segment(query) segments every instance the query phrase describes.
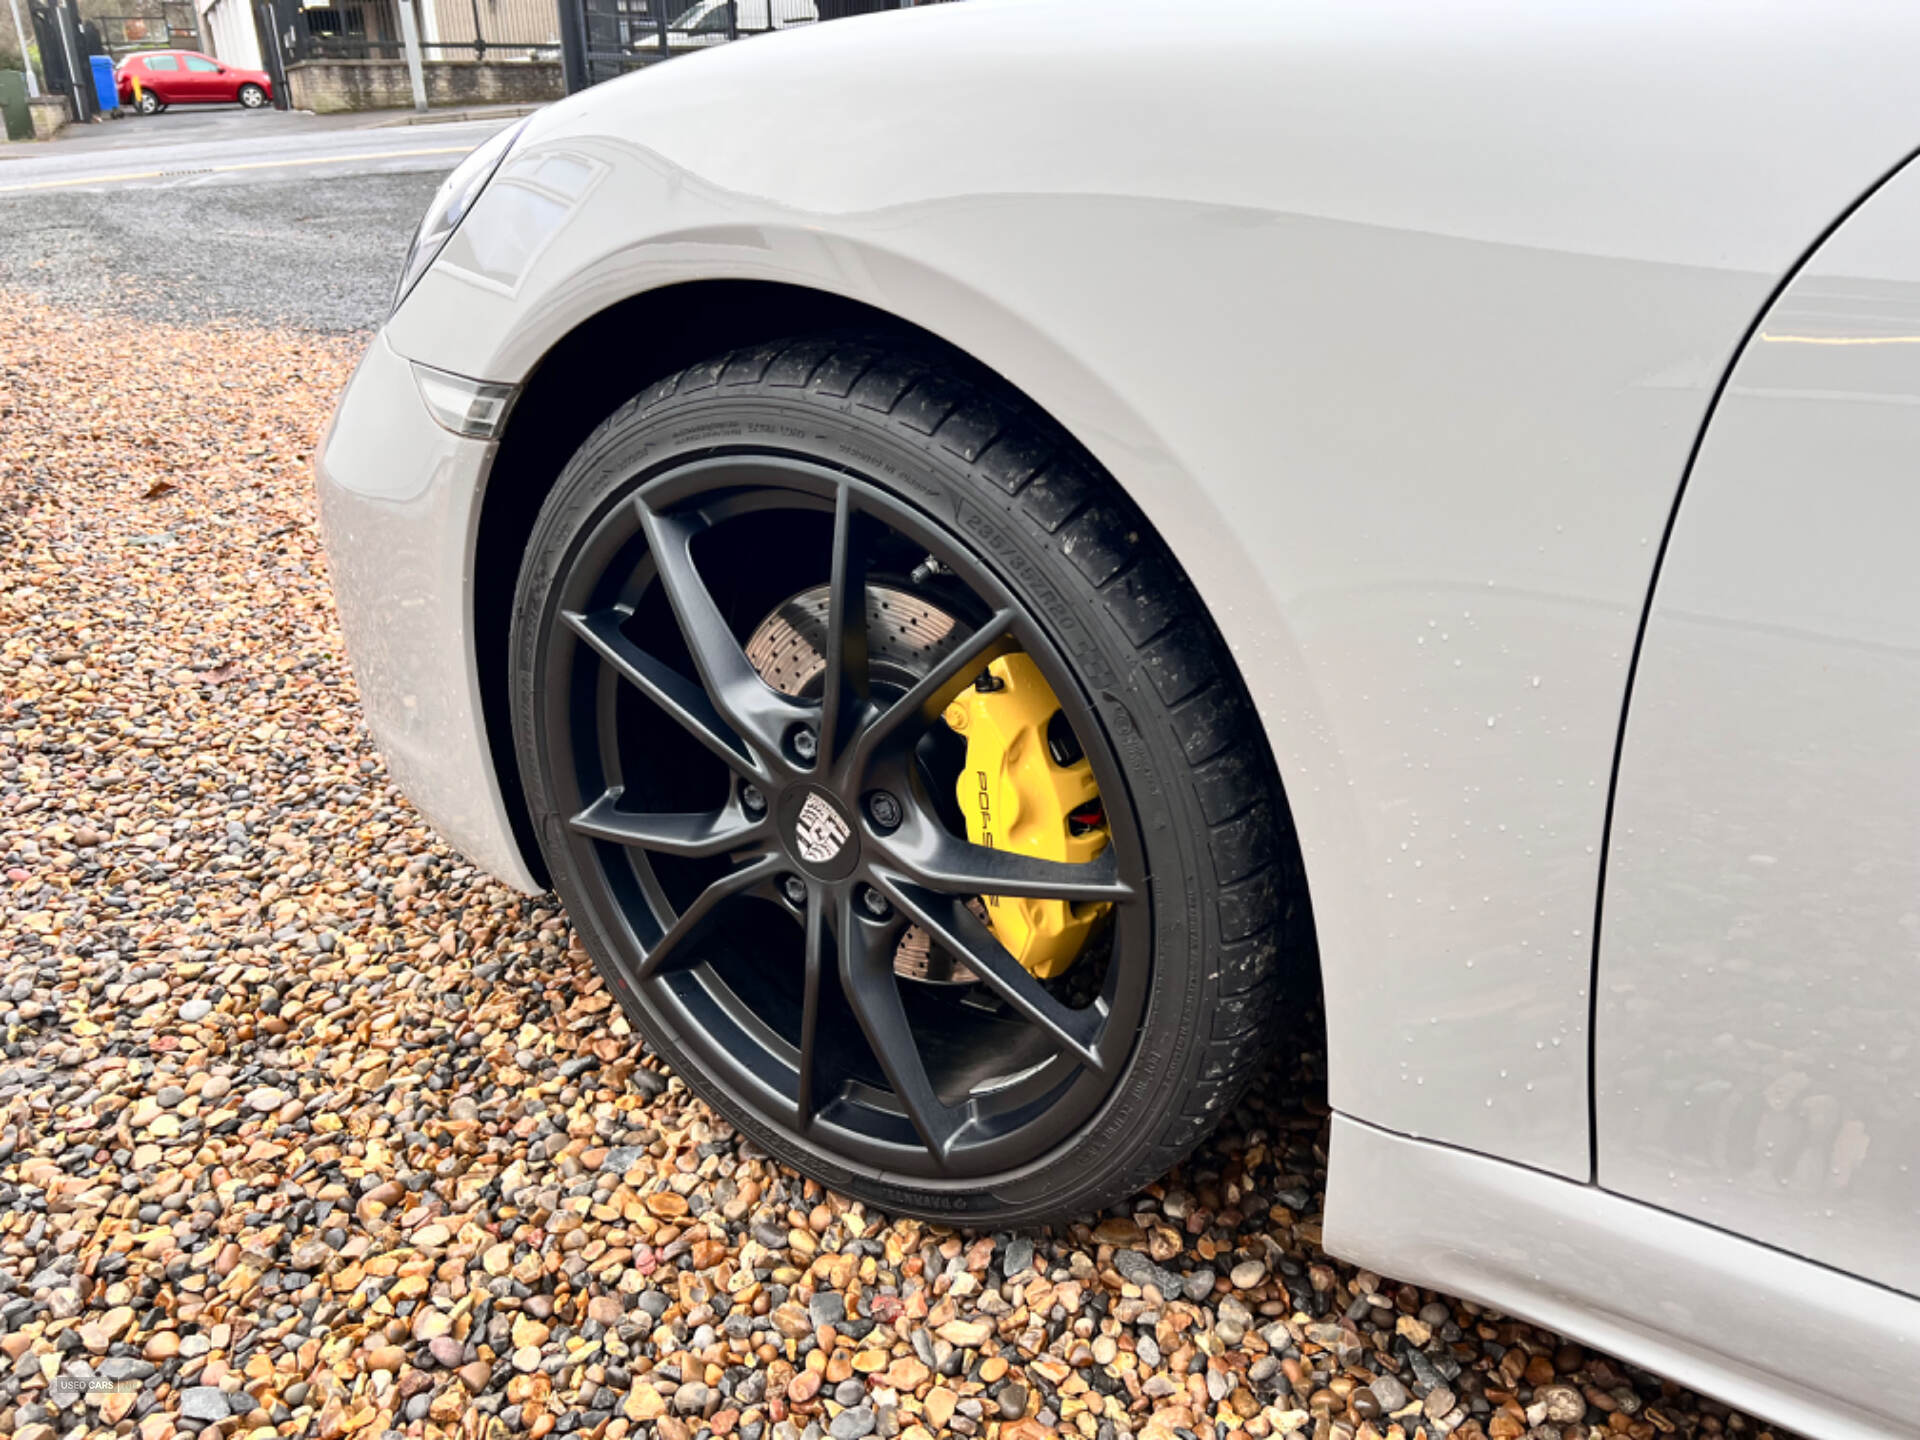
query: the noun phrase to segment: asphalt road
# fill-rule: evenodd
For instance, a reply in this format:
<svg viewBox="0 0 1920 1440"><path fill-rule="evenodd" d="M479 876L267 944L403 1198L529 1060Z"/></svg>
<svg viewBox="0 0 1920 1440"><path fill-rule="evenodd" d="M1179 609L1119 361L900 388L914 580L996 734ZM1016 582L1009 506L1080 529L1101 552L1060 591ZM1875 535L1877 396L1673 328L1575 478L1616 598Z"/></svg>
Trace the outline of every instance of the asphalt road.
<svg viewBox="0 0 1920 1440"><path fill-rule="evenodd" d="M507 120L382 128L362 116L328 117L218 107L108 122L44 145L0 145L0 286L100 313L186 324L238 321L337 332L368 330L381 321L409 237L442 175Z"/></svg>

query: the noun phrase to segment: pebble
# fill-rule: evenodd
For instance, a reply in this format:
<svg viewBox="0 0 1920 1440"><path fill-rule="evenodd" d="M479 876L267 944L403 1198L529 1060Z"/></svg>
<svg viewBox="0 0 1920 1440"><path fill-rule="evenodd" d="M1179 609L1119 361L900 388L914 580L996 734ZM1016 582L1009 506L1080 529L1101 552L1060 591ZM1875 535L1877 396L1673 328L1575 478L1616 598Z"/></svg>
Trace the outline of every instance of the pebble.
<svg viewBox="0 0 1920 1440"><path fill-rule="evenodd" d="M225 1393L216 1386L194 1386L185 1390L180 1397L180 1413L184 1418L208 1422L225 1419L232 1413Z"/></svg>
<svg viewBox="0 0 1920 1440"><path fill-rule="evenodd" d="M1386 1414L1394 1414L1404 1408L1412 1398L1404 1383L1391 1373L1382 1373L1376 1377L1368 1388Z"/></svg>
<svg viewBox="0 0 1920 1440"><path fill-rule="evenodd" d="M1579 1389L1569 1385L1556 1384L1538 1388L1533 1399L1543 1407L1544 1418L1551 1423L1564 1425L1577 1423L1585 1419L1588 1409L1586 1400Z"/></svg>
<svg viewBox="0 0 1920 1440"><path fill-rule="evenodd" d="M1144 1290L1149 1286L1158 1289L1164 1297L1182 1294L1182 1280L1180 1275L1153 1263L1147 1256L1136 1250L1124 1249L1115 1252L1113 1262L1115 1270L1126 1280Z"/></svg>
<svg viewBox="0 0 1920 1440"><path fill-rule="evenodd" d="M0 292L9 330L0 377L0 499L10 567L0 601L0 1434L56 1440L84 1413L53 1405L49 1376L83 1366L130 1389L100 1402L99 1432L175 1440L174 1418L216 1436L449 1434L468 1420L491 1436L771 1440L1276 1435L1358 1436L1418 1402L1430 1438L1457 1416L1569 1428L1594 1416L1689 1440L1764 1433L1676 1388L1538 1329L1331 1261L1318 1249L1327 1125L1314 1057L1291 1057L1188 1162L1114 1211L1040 1232L982 1235L880 1213L783 1170L670 1077L633 1032L551 898L513 894L446 849L393 785L356 709L306 479L319 427L366 337L109 324Z"/></svg>
<svg viewBox="0 0 1920 1440"><path fill-rule="evenodd" d="M876 1415L873 1409L865 1405L859 1405L842 1411L834 1417L829 1427L829 1432L834 1440L858 1440L873 1433L876 1425Z"/></svg>
<svg viewBox="0 0 1920 1440"><path fill-rule="evenodd" d="M1009 1242L1006 1253L1005 1272L1009 1279L1020 1275L1031 1269L1033 1265L1035 1252L1032 1240L1024 1236L1017 1236Z"/></svg>

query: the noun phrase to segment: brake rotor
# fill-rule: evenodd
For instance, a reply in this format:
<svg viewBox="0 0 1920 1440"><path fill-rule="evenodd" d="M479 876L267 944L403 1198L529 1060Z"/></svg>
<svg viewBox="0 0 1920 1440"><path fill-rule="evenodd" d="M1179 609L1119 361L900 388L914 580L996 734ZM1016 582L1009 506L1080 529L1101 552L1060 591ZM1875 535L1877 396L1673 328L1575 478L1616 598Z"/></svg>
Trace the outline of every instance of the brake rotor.
<svg viewBox="0 0 1920 1440"><path fill-rule="evenodd" d="M911 592L872 584L866 590L869 669L873 679L908 690L971 633L955 616ZM825 667L830 589L823 585L800 592L782 603L755 628L744 647L748 661L771 688L794 698L815 698L821 691ZM970 985L977 976L943 950L936 948L924 927L909 925L896 946L894 965L898 975L924 983ZM985 919L980 901L968 903Z"/></svg>

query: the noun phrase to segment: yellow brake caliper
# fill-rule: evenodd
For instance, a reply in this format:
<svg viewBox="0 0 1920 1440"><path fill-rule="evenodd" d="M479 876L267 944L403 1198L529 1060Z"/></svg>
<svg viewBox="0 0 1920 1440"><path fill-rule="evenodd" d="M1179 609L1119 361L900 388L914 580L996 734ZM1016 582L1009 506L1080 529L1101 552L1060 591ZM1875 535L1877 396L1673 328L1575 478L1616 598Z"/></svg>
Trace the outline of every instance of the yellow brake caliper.
<svg viewBox="0 0 1920 1440"><path fill-rule="evenodd" d="M1087 862L1099 855L1109 841L1107 827L1090 764L1073 744L1049 745L1049 726L1060 707L1054 694L1028 655L1013 652L992 661L982 682L963 692L944 712L948 726L967 740L967 763L955 787L971 842L1052 861ZM1030 972L1042 978L1056 978L1073 963L1089 934L1110 908L1109 904L984 895L989 924L998 941Z"/></svg>

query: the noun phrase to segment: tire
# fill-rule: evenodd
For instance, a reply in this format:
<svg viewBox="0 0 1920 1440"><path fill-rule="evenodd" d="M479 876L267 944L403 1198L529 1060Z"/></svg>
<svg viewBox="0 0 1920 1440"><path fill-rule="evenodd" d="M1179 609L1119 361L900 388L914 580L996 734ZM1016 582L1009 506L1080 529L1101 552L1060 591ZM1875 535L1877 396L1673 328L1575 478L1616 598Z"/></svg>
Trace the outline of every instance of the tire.
<svg viewBox="0 0 1920 1440"><path fill-rule="evenodd" d="M554 884L585 944L639 1032L688 1085L766 1150L808 1175L887 1210L976 1225L1021 1225L1088 1215L1167 1172L1222 1121L1269 1057L1285 976L1306 975L1313 944L1301 864L1267 746L1224 645L1183 572L1124 492L1058 426L962 360L894 341L840 336L800 338L720 355L651 385L604 422L573 455L537 517L518 580L510 644L514 734L529 807ZM1076 731L1091 729L1120 875L1139 874L1138 895L1113 909L1109 1017L1138 1016L1074 1085L1106 1067L1098 1102L1030 1155L998 1137L971 1171L938 1147L897 1083L896 1098L923 1132L932 1170L892 1162L812 1118L805 1132L728 1066L727 1051L687 1018L695 1011L641 980L644 921L619 908L624 857L568 828L594 786L578 787L587 706L576 666L599 662L570 635L561 596L588 594L609 525L637 507L658 516L664 495L717 455L736 465L787 465L832 477L889 516L947 538L963 562L1025 607L1036 661L1051 656L1053 687ZM859 928L842 913L818 921L822 954ZM845 1003L859 1011L846 957L839 949ZM866 844L884 844L868 818L854 816ZM810 1066L803 1021L797 1068ZM813 1093L797 1080L803 1118ZM665 542L647 530L647 554Z"/></svg>
<svg viewBox="0 0 1920 1440"><path fill-rule="evenodd" d="M237 95L237 100L243 107L251 109L262 108L267 102L267 97L262 87L251 82L240 86Z"/></svg>
<svg viewBox="0 0 1920 1440"><path fill-rule="evenodd" d="M143 90L137 102L136 107L139 113L144 116L151 116L158 113L162 107L158 97L150 90Z"/></svg>

